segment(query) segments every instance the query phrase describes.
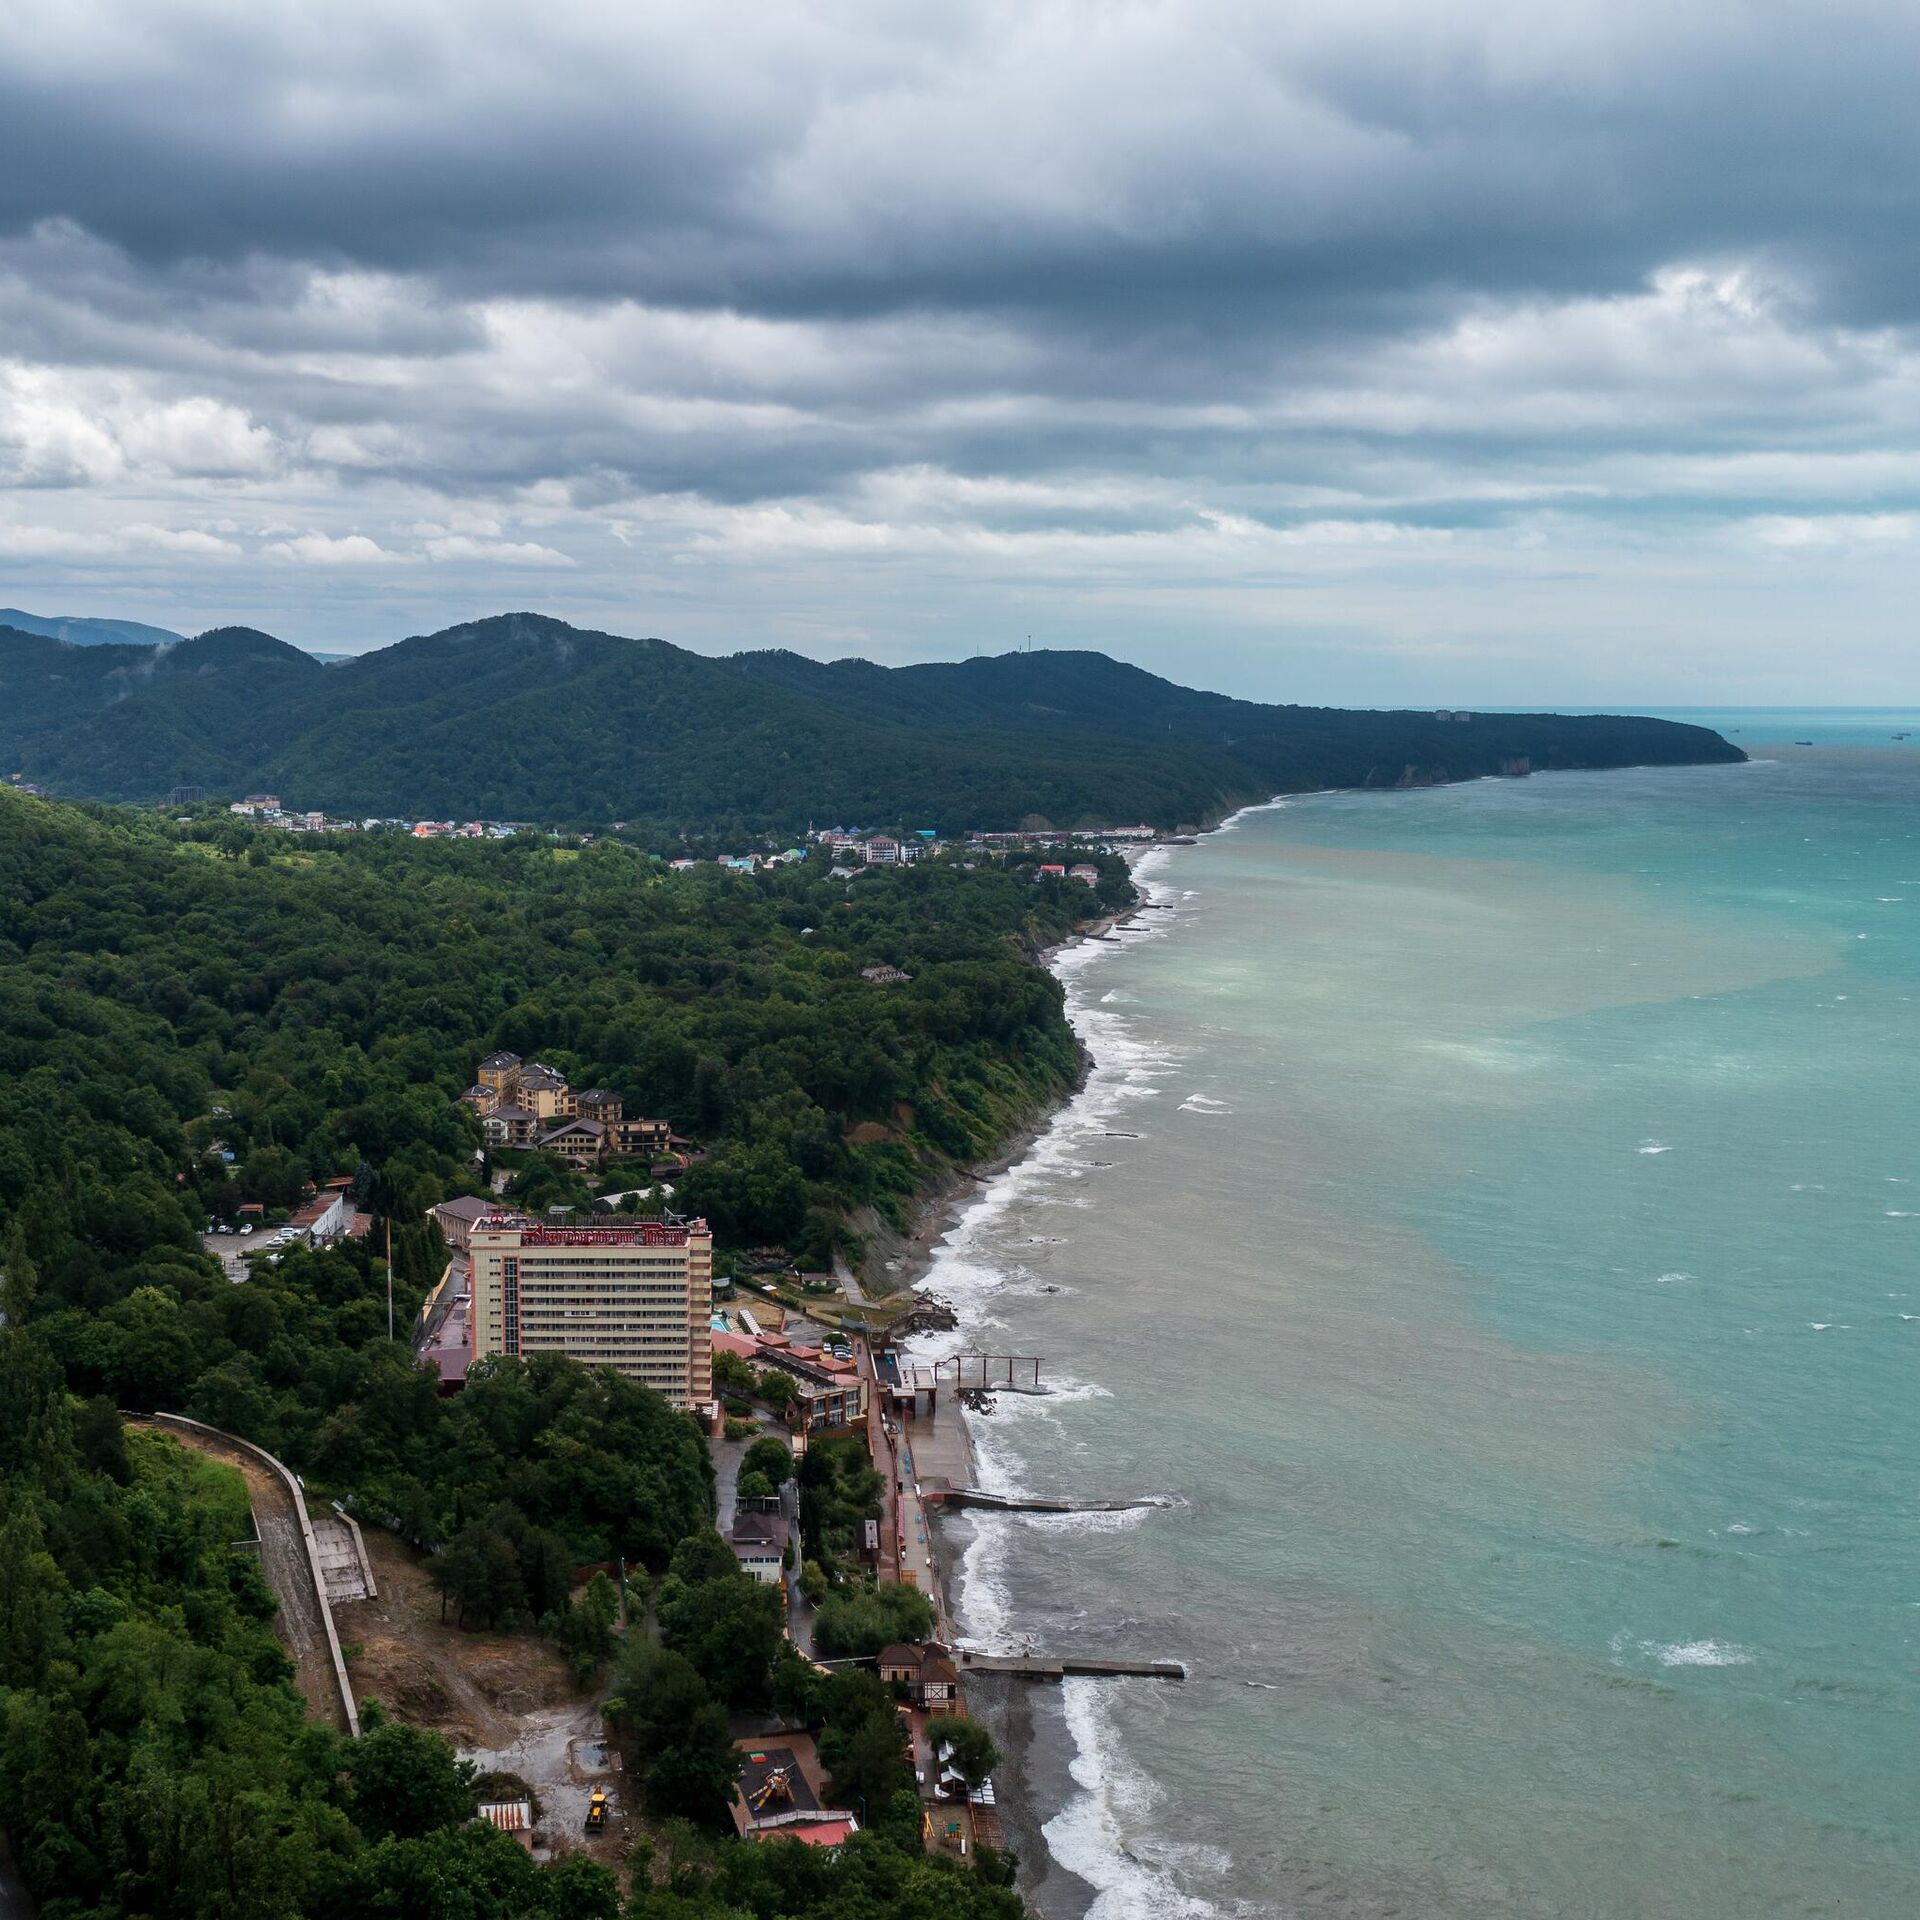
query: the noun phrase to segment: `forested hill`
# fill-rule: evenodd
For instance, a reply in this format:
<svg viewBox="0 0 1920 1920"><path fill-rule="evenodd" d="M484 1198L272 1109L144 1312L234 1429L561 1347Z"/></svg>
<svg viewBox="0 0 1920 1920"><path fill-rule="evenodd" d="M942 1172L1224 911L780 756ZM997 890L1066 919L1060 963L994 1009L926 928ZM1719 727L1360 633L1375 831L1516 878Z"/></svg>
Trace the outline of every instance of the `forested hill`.
<svg viewBox="0 0 1920 1920"><path fill-rule="evenodd" d="M900 1213L931 1160L989 1152L1033 1106L1066 1090L1079 1064L1057 981L1022 955L1131 889L1110 857L1095 891L998 862L939 860L842 884L822 858L767 874L672 873L623 843L418 842L401 835L286 836L225 817L189 822L0 793L0 1823L46 1920L348 1920L418 1914L457 1920L1022 1920L1003 1868L921 1855L921 1814L890 1691L869 1674L818 1675L782 1646L780 1606L713 1531L712 1467L697 1426L650 1389L556 1353L487 1360L451 1398L387 1325L407 1326L446 1258L428 1203L484 1183L477 1118L455 1099L482 1054L503 1043L615 1089L706 1145L675 1190L731 1247L777 1239L824 1261L853 1209ZM632 1901L608 1869L561 1847L546 1866L473 1814L480 1780L408 1713L442 1694L426 1673L351 1743L302 1713L259 1557L234 1548L251 1533L244 1483L115 1410L179 1410L272 1449L309 1489L428 1551L424 1572L466 1627L536 1626L566 1650L589 1703L616 1643L612 1563L643 1581L614 1684L627 1793L644 1790L648 1826L634 1825ZM841 1801L873 1812L843 1848L761 1848L732 1840L726 1810L738 1767L726 1709L771 1713L810 1727ZM200 1248L199 1229L247 1202L278 1210L334 1174L392 1228L392 1293L381 1232L257 1261L239 1286ZM836 1473L830 1443L810 1451L809 1511L863 1521L879 1483ZM530 1155L506 1190L517 1205L585 1204L580 1176ZM673 1846L672 1882L652 1884L652 1841L674 1815L705 1825ZM243 635L202 651L212 678L260 650ZM913 977L882 988L859 970L885 958Z"/></svg>
<svg viewBox="0 0 1920 1920"><path fill-rule="evenodd" d="M1740 751L1707 729L1645 718L1367 711L1265 705L1187 689L1094 652L1044 652L890 669L855 660L824 665L776 651L713 659L657 641L586 632L535 614L508 614L404 641L329 669L264 633L226 628L171 647L72 644L0 627L0 762L66 795L124 801L159 800L175 785L270 790L303 807L400 817L474 816L592 824L623 818L672 831L792 830L809 818L954 829L1013 826L1036 814L1055 824L1201 824L1246 801L1319 787L1415 784L1524 770L1740 760Z"/></svg>

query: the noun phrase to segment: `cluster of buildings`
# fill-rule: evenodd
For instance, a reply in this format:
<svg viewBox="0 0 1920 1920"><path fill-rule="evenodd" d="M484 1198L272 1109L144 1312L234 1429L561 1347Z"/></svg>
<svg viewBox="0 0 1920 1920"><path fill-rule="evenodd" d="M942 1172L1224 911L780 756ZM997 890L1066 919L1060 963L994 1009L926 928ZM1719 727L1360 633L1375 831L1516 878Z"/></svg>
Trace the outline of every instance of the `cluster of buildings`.
<svg viewBox="0 0 1920 1920"><path fill-rule="evenodd" d="M348 832L396 830L418 838L506 839L527 829L520 823L477 821L416 821L398 818L330 816L317 810L288 809L277 794L253 793L229 804L229 813L251 819L256 825L298 832ZM204 790L197 787L177 787L168 794L169 804L192 804L204 799Z"/></svg>
<svg viewBox="0 0 1920 1920"><path fill-rule="evenodd" d="M775 869L804 862L806 855L803 849L791 848L784 851L769 854L755 853L719 856L712 863L727 871L743 873ZM690 870L704 863L689 856L667 862L669 869L677 872Z"/></svg>
<svg viewBox="0 0 1920 1920"><path fill-rule="evenodd" d="M923 829L902 837L875 833L863 834L860 829L834 828L810 830L809 837L827 848L838 866L904 866L938 849L939 842L933 829Z"/></svg>
<svg viewBox="0 0 1920 1920"><path fill-rule="evenodd" d="M710 1329L712 1350L736 1355L758 1369L774 1369L791 1379L796 1386L797 1431L809 1437L863 1428L868 1421L869 1389L867 1378L851 1355L794 1343L785 1332L762 1329L752 1308L734 1308L731 1317L740 1330L720 1321Z"/></svg>
<svg viewBox="0 0 1920 1920"><path fill-rule="evenodd" d="M530 1148L555 1153L577 1166L586 1167L615 1156L650 1158L670 1151L671 1129L665 1120L625 1116L622 1097L604 1088L573 1089L559 1070L538 1061L528 1062L510 1051L495 1051L480 1062L475 1082L460 1098L479 1114L488 1147Z"/></svg>
<svg viewBox="0 0 1920 1920"><path fill-rule="evenodd" d="M1087 829L1076 832L1049 829L1006 832L987 832L971 831L966 835L968 846L985 851L1048 850L1074 845L1095 845L1109 849L1150 843L1160 837L1156 830L1144 824L1134 826Z"/></svg>

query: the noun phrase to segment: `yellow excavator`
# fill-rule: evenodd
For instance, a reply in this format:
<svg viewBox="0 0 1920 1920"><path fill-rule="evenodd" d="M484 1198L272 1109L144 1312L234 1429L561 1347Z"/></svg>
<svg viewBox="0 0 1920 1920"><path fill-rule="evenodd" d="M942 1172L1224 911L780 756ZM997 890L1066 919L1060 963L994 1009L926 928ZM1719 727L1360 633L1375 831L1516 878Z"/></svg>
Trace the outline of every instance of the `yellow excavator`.
<svg viewBox="0 0 1920 1920"><path fill-rule="evenodd" d="M596 1787L593 1791L584 1824L586 1833L599 1833L606 1829L609 1817L609 1805L604 1789Z"/></svg>

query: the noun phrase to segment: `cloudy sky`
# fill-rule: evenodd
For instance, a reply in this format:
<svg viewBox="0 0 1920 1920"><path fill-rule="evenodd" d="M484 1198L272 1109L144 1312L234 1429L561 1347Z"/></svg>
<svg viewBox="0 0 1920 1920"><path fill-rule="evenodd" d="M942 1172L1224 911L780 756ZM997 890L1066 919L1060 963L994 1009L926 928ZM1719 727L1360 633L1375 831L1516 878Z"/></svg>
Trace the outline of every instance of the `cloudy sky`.
<svg viewBox="0 0 1920 1920"><path fill-rule="evenodd" d="M1192 682L1265 698L1502 702L1890 701L1919 698L1909 631L1920 575L1920 15L1910 5L1624 0L1342 0L1342 4L702 4L467 0L54 0L0 11L0 602L49 613L119 613L186 630L237 620L345 652L519 606L717 652L768 645L897 661L1037 644L1097 646Z"/></svg>

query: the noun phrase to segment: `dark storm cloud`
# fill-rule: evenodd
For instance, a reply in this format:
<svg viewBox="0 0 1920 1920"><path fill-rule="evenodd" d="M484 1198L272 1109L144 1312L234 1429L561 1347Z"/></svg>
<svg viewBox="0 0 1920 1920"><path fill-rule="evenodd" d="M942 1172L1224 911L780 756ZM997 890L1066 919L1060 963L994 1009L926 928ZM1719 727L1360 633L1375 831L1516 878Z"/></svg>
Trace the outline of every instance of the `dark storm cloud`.
<svg viewBox="0 0 1920 1920"><path fill-rule="evenodd" d="M1365 7L1312 27L1235 8L965 10L912 23L891 7L748 11L726 28L709 9L546 11L535 33L519 9L346 6L307 16L215 6L96 10L89 27L31 24L0 69L0 230L66 219L150 264L283 257L425 275L462 291L633 299L814 316L956 308L1065 314L1099 327L1116 311L1264 330L1377 323L1448 292L1605 291L1681 254L1771 252L1798 265L1839 313L1885 319L1912 313L1920 141L1909 105L1920 23L1897 8L1554 9Z"/></svg>
<svg viewBox="0 0 1920 1920"><path fill-rule="evenodd" d="M297 11L224 0L109 1L0 17L0 585L126 596L169 624L304 609L312 637L365 641L369 606L413 626L480 609L523 572L555 607L633 627L635 604L670 607L693 640L781 637L817 651L944 649L1048 612L1083 638L1198 627L1256 660L1276 626L1386 659L1549 661L1574 627L1630 658L1699 598L1786 566L1896 605L1920 519L1920 128L1909 108L1920 20L1898 7L1449 4L1353 0L1336 11L1185 4L703 6L362 0ZM1790 601L1763 593L1752 637Z"/></svg>

